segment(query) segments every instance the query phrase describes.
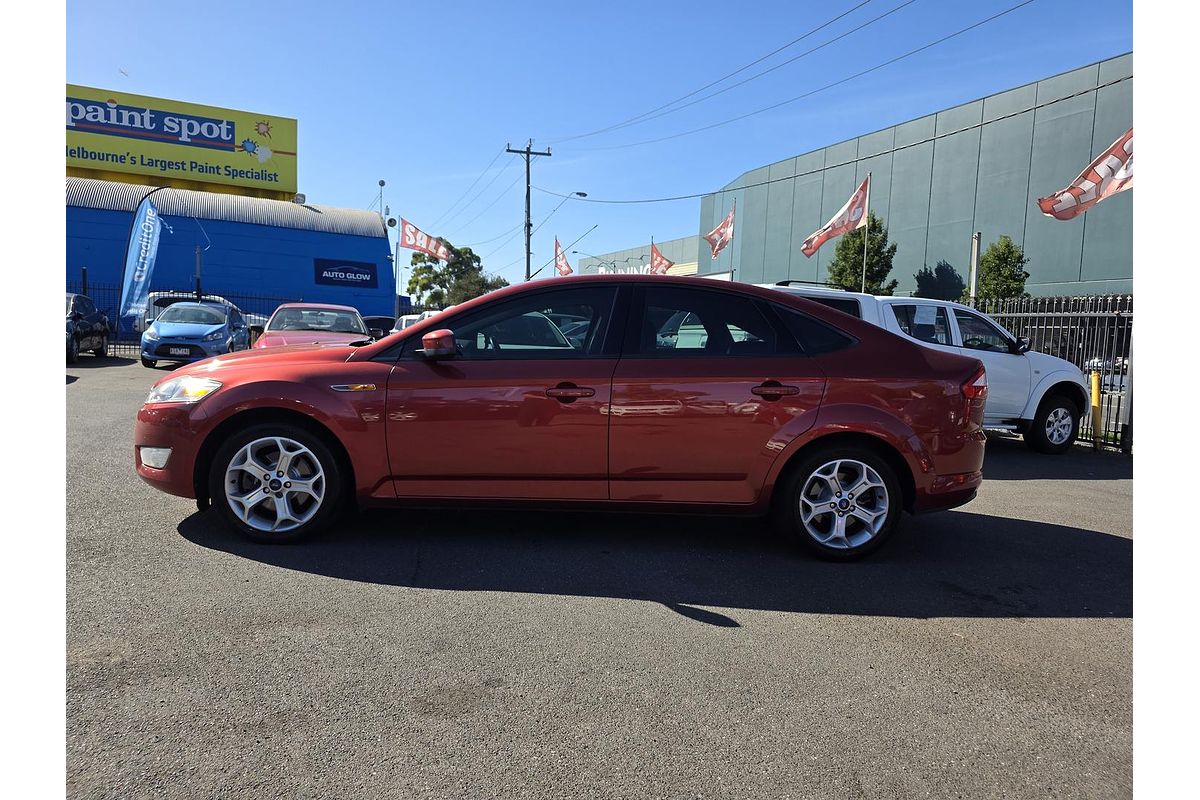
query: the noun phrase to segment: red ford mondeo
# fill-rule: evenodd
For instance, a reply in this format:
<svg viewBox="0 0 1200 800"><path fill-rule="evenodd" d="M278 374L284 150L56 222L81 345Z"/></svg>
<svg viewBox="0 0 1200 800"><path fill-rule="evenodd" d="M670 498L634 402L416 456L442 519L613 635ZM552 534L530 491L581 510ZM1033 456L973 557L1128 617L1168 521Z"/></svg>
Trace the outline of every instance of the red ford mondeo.
<svg viewBox="0 0 1200 800"><path fill-rule="evenodd" d="M214 507L230 525L256 540L286 543L327 525L347 506L487 502L570 505L629 510L731 511L771 516L786 535L828 558L852 558L874 550L895 530L902 511L919 512L955 507L972 500L981 481L985 441L981 426L987 381L980 361L926 348L806 299L757 287L694 278L598 275L535 281L493 292L379 341L357 346L288 346L223 355L183 368L158 381L138 415L134 441L137 472L155 487Z"/></svg>

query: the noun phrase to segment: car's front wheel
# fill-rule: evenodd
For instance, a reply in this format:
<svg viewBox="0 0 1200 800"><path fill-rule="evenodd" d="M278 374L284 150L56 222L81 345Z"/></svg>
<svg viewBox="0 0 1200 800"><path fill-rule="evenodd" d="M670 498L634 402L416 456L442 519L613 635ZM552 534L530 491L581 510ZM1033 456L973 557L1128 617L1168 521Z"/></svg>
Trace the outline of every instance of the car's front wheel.
<svg viewBox="0 0 1200 800"><path fill-rule="evenodd" d="M211 501L230 525L256 541L274 543L291 542L314 532L329 523L337 514L342 487L339 465L330 450L320 438L302 427L285 423L265 423L242 430L225 441L217 451L210 469L209 482Z"/></svg>
<svg viewBox="0 0 1200 800"><path fill-rule="evenodd" d="M141 359L141 363L143 367L150 368L155 368L157 365L157 361L149 359L143 356Z"/></svg>
<svg viewBox="0 0 1200 800"><path fill-rule="evenodd" d="M1024 437L1027 445L1036 451L1047 454L1061 454L1070 449L1078 434L1081 412L1071 400L1061 395L1051 395L1043 400Z"/></svg>
<svg viewBox="0 0 1200 800"><path fill-rule="evenodd" d="M76 363L78 359L79 351L78 339L73 335L68 338L67 342L66 363Z"/></svg>
<svg viewBox="0 0 1200 800"><path fill-rule="evenodd" d="M835 560L849 560L863 556L881 546L897 527L902 508L902 492L894 469L874 451L867 448L850 446L826 448L813 453L788 472L780 488L782 492L776 505L777 522L786 536L820 556Z"/></svg>

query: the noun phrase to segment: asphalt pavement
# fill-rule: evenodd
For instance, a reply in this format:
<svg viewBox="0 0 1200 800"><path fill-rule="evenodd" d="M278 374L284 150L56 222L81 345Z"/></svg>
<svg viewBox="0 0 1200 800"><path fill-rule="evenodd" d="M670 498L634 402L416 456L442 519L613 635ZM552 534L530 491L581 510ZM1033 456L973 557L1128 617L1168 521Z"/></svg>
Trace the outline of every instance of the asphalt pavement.
<svg viewBox="0 0 1200 800"><path fill-rule="evenodd" d="M83 357L67 373L67 791L78 798L491 798L1128 797L1131 793L1132 464L1128 456L1082 450L1060 457L1038 456L1010 438L990 441L980 497L960 510L905 519L895 539L867 561L841 565L814 560L779 543L762 521L716 517L513 511L367 512L306 545L265 547L242 539L187 500L160 494L135 476L132 452L133 417L154 379L163 375L129 360Z"/></svg>

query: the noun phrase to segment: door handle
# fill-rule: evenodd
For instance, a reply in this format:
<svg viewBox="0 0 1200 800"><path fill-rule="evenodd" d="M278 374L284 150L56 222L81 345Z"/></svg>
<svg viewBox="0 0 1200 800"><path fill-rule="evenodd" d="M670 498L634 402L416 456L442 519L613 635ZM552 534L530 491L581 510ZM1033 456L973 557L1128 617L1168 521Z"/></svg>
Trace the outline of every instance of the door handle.
<svg viewBox="0 0 1200 800"><path fill-rule="evenodd" d="M595 389L590 387L580 387L568 382L564 382L554 387L545 389L545 396L552 398L568 403L582 397L591 397L595 395Z"/></svg>
<svg viewBox="0 0 1200 800"><path fill-rule="evenodd" d="M754 395L762 397L768 400L774 400L786 396L795 395L799 393L799 387L788 385L783 385L776 381L768 380L759 385L752 388L751 391Z"/></svg>

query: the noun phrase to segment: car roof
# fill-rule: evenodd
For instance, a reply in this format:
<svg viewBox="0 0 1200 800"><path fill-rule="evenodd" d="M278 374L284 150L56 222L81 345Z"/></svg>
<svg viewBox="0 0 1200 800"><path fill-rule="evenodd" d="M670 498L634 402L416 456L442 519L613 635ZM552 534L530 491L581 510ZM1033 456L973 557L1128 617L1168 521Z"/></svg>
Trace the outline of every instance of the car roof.
<svg viewBox="0 0 1200 800"><path fill-rule="evenodd" d="M222 303L211 302L181 301L176 303L172 304L171 308L178 306L185 306L210 308L224 312L230 308Z"/></svg>
<svg viewBox="0 0 1200 800"><path fill-rule="evenodd" d="M357 309L349 306L327 303L309 303L297 302L295 303L284 303L277 307L277 311L284 308L311 309L322 309L348 312L359 313Z"/></svg>

